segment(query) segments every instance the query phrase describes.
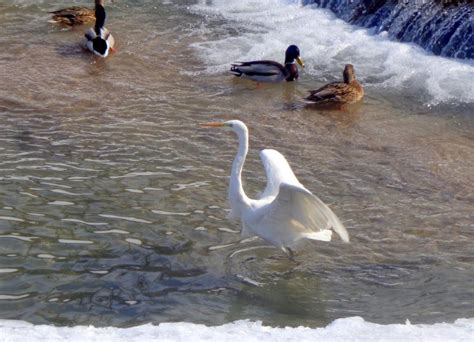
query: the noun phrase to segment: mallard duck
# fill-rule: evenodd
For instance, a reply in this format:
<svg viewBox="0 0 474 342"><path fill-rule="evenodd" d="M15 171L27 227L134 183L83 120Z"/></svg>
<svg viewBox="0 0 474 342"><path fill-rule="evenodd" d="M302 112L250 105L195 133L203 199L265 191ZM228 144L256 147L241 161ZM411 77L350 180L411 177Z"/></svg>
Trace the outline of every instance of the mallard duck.
<svg viewBox="0 0 474 342"><path fill-rule="evenodd" d="M274 61L266 60L246 62L237 62L236 64L232 64L230 71L236 76L253 80L259 82L272 82L293 81L298 78L298 69L295 63L295 59L300 66L304 67L303 61L300 57L300 49L295 45L290 45L287 49L285 55L285 60L284 65Z"/></svg>
<svg viewBox="0 0 474 342"><path fill-rule="evenodd" d="M50 12L52 15L51 22L57 23L61 25L72 26L81 25L94 22L95 18L95 10L86 7L74 6L72 7L66 8Z"/></svg>
<svg viewBox="0 0 474 342"><path fill-rule="evenodd" d="M316 90L310 90L310 95L305 99L312 103L321 104L351 104L360 101L364 95L364 90L361 84L355 78L354 66L351 64L346 64L343 74L344 82L336 82L330 83Z"/></svg>
<svg viewBox="0 0 474 342"><path fill-rule="evenodd" d="M108 56L110 50L112 50L115 42L113 37L105 26L106 17L106 13L103 5L96 1L95 14L96 19L94 28L91 28L85 33L85 37L81 43L82 47L92 52L96 55L104 58Z"/></svg>

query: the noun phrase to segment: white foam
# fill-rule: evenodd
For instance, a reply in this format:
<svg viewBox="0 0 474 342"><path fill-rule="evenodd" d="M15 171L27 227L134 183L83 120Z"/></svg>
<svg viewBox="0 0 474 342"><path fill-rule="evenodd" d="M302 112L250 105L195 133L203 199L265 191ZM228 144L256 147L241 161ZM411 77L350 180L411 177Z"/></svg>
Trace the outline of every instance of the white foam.
<svg viewBox="0 0 474 342"><path fill-rule="evenodd" d="M341 79L344 65L349 62L355 65L358 78L373 92L389 91L429 105L444 103L474 103L474 61L464 61L435 56L412 44L400 43L389 40L384 33L376 35L365 29L350 25L336 18L330 11L312 6L300 6L300 1L280 0L200 0L197 5L190 7L192 11L219 19L224 18L233 27L239 29L239 35L235 34L192 44L207 66L205 73L216 74L227 71L231 62L261 59L271 59L283 62L285 48L291 43L299 46L307 67L304 71L300 72L301 78L310 79L319 85L323 82Z"/></svg>
<svg viewBox="0 0 474 342"><path fill-rule="evenodd" d="M124 240L132 244L137 245L141 245L144 243L141 240L132 238L128 238Z"/></svg>
<svg viewBox="0 0 474 342"><path fill-rule="evenodd" d="M58 239L59 244L60 243L67 244L91 244L95 243L93 241L85 240L66 239L65 239Z"/></svg>
<svg viewBox="0 0 474 342"><path fill-rule="evenodd" d="M153 223L153 222L142 219L131 217L114 215L110 214L99 214L99 216L107 218L118 219L133 222L150 224Z"/></svg>
<svg viewBox="0 0 474 342"><path fill-rule="evenodd" d="M12 221L19 222L25 222L25 220L19 218L7 216L0 216L0 220Z"/></svg>
<svg viewBox="0 0 474 342"><path fill-rule="evenodd" d="M159 210L152 210L152 212L158 214L168 216L188 216L192 213L184 212L174 212Z"/></svg>
<svg viewBox="0 0 474 342"><path fill-rule="evenodd" d="M324 328L288 327L278 328L263 326L261 322L239 321L213 327L190 323L162 323L158 325L149 324L125 329L109 327L103 328L95 328L91 326L59 327L44 325L33 325L24 321L0 320L1 341L7 341L133 341L244 341L249 342L256 341L260 342L267 341L363 341L367 342L376 341L471 341L474 333L474 319L458 319L453 324L443 323L428 325L413 325L409 323L383 325L367 322L360 317L350 317L336 320Z"/></svg>

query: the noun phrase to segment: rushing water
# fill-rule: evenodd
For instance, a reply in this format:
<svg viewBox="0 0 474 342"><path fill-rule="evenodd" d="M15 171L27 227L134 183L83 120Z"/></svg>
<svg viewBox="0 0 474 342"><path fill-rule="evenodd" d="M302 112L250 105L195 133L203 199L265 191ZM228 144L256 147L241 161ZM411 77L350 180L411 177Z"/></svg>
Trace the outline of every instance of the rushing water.
<svg viewBox="0 0 474 342"><path fill-rule="evenodd" d="M126 326L147 322L186 321L218 324L244 318L263 320L265 324L322 326L335 318L358 315L368 320L385 323L406 321L429 323L474 316L473 290L474 260L472 252L474 208L473 64L431 56L418 48L396 43L345 24L326 11L282 1L177 1L117 1L107 4L108 26L116 37L118 52L106 60L96 60L78 47L84 28L62 30L48 23L48 11L65 5L54 1L5 1L0 6L0 313L0 317L63 325L84 324ZM273 147L285 154L301 182L330 205L348 227L352 244L315 242L304 245L293 262L260 240L239 241L239 224L227 220L226 196L229 171L236 148L236 137L230 132L200 129L199 122L239 118L250 126L250 154L244 170L246 190L253 196L265 186L264 172L257 153L260 148ZM232 61L262 57L280 60L288 43L298 43L308 66L297 83L260 86L233 78L225 71ZM322 111L304 106L302 99L307 90L341 77L342 65L351 61L368 94L364 102L344 112Z"/></svg>
<svg viewBox="0 0 474 342"><path fill-rule="evenodd" d="M359 25L372 28L377 32L386 31L394 39L405 42L413 42L438 55L467 59L474 59L474 3L470 0L453 1L449 0L433 0L429 1L421 0L404 1L394 0L385 1L373 0L304 0L303 3L316 3L325 8L329 8L346 21Z"/></svg>

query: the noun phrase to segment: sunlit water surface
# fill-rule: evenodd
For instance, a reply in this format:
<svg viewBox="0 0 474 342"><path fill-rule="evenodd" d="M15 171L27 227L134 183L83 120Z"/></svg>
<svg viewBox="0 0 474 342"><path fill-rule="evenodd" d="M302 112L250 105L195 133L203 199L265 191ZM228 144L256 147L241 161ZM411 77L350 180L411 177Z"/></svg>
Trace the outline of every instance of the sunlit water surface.
<svg viewBox="0 0 474 342"><path fill-rule="evenodd" d="M116 1L108 6L108 26L116 37L118 52L106 60L97 60L77 47L85 29L62 30L47 22L47 11L65 6L57 1L5 1L0 6L0 317L61 325L129 326L146 322L183 321L216 324L242 319L263 320L265 324L321 326L336 318L357 315L374 322L439 322L474 316L473 287L474 158L472 64L432 57L413 47L403 58L390 52L391 42L338 22L333 31L339 38L329 42L329 31L319 33L286 17L279 32L274 25L277 11L306 18L318 15L322 31L334 20L327 12L274 0L263 3L273 9L267 12L248 0L233 13L220 2L164 1ZM232 132L200 129L199 122L238 118L250 127L250 154L244 170L245 188L253 197L266 185L258 150L268 147L278 149L287 157L300 181L332 207L349 229L352 244L344 244L336 237L332 243L315 242L304 244L293 262L260 240L239 242L239 224L226 220L228 177L237 142ZM238 56L280 59L291 35L309 64L298 83L260 86L233 78L224 71ZM339 78L342 64L353 61L368 92L364 102L341 113L305 107L301 101L307 90ZM365 59L358 40L365 40L374 56ZM260 22L259 12L268 14L267 23ZM429 86L421 81L431 74Z"/></svg>

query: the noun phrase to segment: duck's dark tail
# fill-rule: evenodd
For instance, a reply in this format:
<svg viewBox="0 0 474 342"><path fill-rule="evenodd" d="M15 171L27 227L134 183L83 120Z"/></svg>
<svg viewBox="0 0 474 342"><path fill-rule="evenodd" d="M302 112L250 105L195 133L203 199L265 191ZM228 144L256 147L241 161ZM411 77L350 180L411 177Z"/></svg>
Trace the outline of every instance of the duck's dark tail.
<svg viewBox="0 0 474 342"><path fill-rule="evenodd" d="M232 64L231 67L230 72L234 74L234 75L238 77L242 76L243 72L238 68L242 65L240 64Z"/></svg>

